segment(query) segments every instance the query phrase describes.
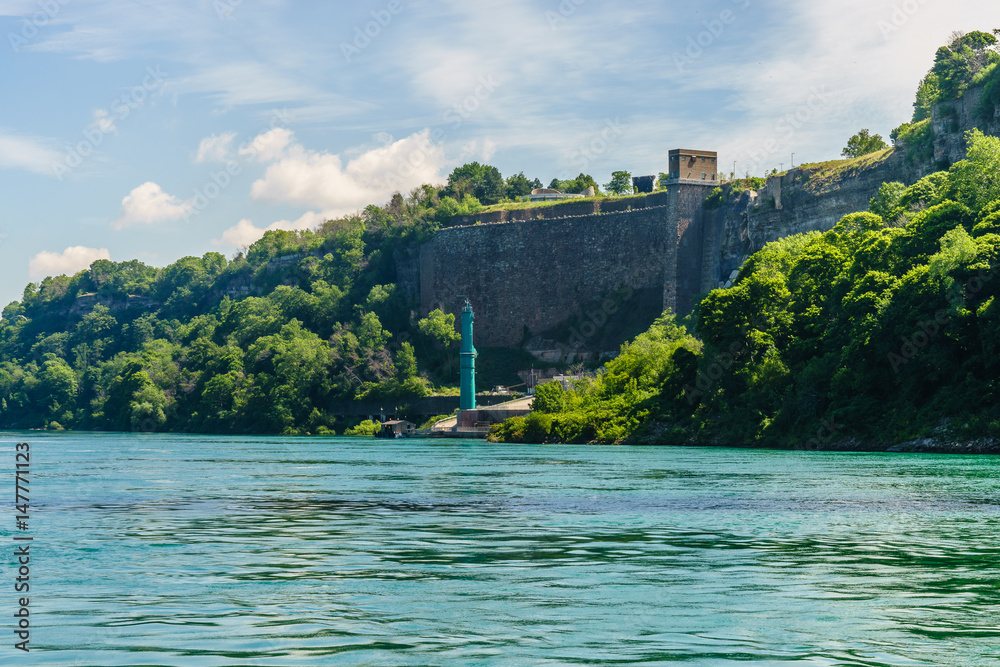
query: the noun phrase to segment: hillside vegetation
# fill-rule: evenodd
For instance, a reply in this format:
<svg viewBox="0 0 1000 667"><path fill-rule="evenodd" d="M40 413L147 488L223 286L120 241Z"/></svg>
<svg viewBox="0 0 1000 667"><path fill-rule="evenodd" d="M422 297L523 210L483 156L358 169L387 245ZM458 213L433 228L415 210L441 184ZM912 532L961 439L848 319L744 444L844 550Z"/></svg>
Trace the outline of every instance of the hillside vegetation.
<svg viewBox="0 0 1000 667"><path fill-rule="evenodd" d="M747 261L732 288L710 292L684 327L668 314L628 346L594 379L581 382L569 392L554 384L539 388L536 414L504 423L493 434L494 439L512 441L706 443L816 446L847 438L894 442L925 435L943 426L959 437L1000 434L1000 139L970 131L968 158L907 188L897 183L883 186L868 212L846 215L832 231L791 236L769 244Z"/></svg>
<svg viewBox="0 0 1000 667"><path fill-rule="evenodd" d="M555 384L539 388L538 413L496 427L493 439L511 441L706 443L820 447L835 441L894 443L939 432L960 438L1000 437L1000 166L1000 140L973 129L966 137L968 158L911 185L884 183L867 211L846 216L830 231L791 236L769 244L747 260L731 288L711 291L683 324L667 314L629 345L593 379L579 382L570 392ZM971 86L982 86L979 117L990 120L1000 102L1000 56L994 35L976 32L956 35L941 49L917 93L913 119L892 132L909 159L928 165L934 150L930 107L959 100ZM889 149L858 158L804 167L814 187L823 187L842 171L886 159ZM722 205L726 196L717 189L708 205Z"/></svg>
<svg viewBox="0 0 1000 667"><path fill-rule="evenodd" d="M231 261L217 253L184 258L160 270L140 263L101 260L74 276L51 277L26 287L22 299L6 306L0 325L0 427L277 433L327 433L336 427L325 406L337 399L394 399L400 402L430 393L434 383L457 380L457 369L450 361L454 318L437 311L424 320L416 320L395 284L395 249L430 237L438 226L445 194L426 185L405 198L397 194L385 207L369 206L362 214L324 223L316 232L271 231Z"/></svg>

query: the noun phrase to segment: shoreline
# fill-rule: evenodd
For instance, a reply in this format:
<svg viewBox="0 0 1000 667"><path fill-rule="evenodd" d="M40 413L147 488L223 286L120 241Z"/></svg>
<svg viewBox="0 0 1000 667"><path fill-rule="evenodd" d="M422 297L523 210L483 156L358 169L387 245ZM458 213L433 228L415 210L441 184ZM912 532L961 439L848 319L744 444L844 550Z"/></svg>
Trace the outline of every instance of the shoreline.
<svg viewBox="0 0 1000 667"><path fill-rule="evenodd" d="M805 444L795 445L773 442L741 443L695 440L665 442L648 435L640 438L630 438L618 443L591 442L587 443L519 443L524 444L540 444L594 446L686 447L707 448L766 449L785 451L847 452L868 453L926 453L982 455L1000 455L1000 438L984 437L965 440L956 440L933 437L919 438L895 444L848 438L821 443L813 440ZM360 440L365 439L356 436L303 434L291 435L260 433L206 433L182 431L161 431L143 435L154 435L276 437L301 438L355 437ZM0 429L0 433L11 434L52 433L71 434L76 433L118 435L137 434L131 431L87 431L35 429ZM492 444L506 444L500 441Z"/></svg>
<svg viewBox="0 0 1000 667"><path fill-rule="evenodd" d="M789 451L846 452L871 453L926 453L947 454L1000 455L1000 439L986 437L969 440L945 440L927 437L894 444L848 439L807 445L791 445L776 443L742 443L702 442L694 441L667 443L648 440L621 443L626 445L649 446L678 446L711 448L718 447L745 449L769 449Z"/></svg>

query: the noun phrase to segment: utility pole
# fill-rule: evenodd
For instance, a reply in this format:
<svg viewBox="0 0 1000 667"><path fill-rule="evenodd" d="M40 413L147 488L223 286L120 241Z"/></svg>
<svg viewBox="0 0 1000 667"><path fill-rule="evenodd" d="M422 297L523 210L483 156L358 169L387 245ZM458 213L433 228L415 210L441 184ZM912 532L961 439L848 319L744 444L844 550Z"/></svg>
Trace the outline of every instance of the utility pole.
<svg viewBox="0 0 1000 667"><path fill-rule="evenodd" d="M794 151L791 155L791 168L795 169L794 168Z"/></svg>

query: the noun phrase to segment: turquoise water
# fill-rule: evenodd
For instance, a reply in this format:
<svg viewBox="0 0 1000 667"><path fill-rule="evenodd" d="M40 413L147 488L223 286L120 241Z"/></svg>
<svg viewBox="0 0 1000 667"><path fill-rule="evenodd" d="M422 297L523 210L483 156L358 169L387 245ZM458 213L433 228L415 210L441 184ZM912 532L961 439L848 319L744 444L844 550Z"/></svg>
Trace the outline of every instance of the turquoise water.
<svg viewBox="0 0 1000 667"><path fill-rule="evenodd" d="M489 445L481 442L31 433L0 435L3 469L13 470L15 440L32 442L31 654L13 650L13 558L4 558L0 664L67 665L673 665L1000 665L1000 458L901 454L856 454L715 449ZM13 553L14 509L2 523L6 554Z"/></svg>

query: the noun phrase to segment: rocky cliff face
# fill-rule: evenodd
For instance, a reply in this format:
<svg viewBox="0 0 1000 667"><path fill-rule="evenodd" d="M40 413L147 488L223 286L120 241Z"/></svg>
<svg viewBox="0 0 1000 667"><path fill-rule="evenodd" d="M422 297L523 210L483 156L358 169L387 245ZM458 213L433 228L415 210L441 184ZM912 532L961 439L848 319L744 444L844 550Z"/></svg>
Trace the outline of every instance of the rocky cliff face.
<svg viewBox="0 0 1000 667"><path fill-rule="evenodd" d="M978 116L978 111L984 91L982 87L968 89L959 100L935 105L932 110L932 125L934 136L934 163L940 166L949 165L966 158L964 136L967 130L977 128L986 134L1000 136L1000 105L995 107L992 117L984 119Z"/></svg>
<svg viewBox="0 0 1000 667"><path fill-rule="evenodd" d="M719 213L720 242L717 260L705 264L715 266L714 274L708 271L703 282L703 289L728 285L744 261L767 243L797 233L829 230L846 214L865 210L883 182L896 181L909 185L937 169L946 169L953 163L965 158L965 132L977 127L985 133L1000 136L1000 104L995 109L992 118L985 122L977 116L983 88L972 88L960 100L935 105L932 116L933 142L933 159L920 160L902 146L863 158L846 166L830 163L793 169L783 174L769 178L762 189L731 196Z"/></svg>

